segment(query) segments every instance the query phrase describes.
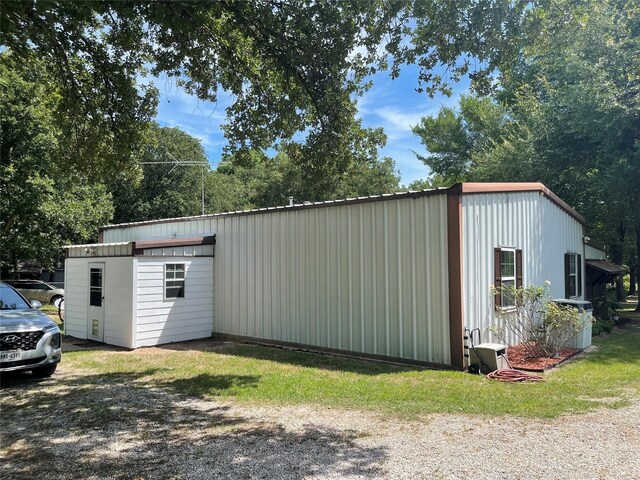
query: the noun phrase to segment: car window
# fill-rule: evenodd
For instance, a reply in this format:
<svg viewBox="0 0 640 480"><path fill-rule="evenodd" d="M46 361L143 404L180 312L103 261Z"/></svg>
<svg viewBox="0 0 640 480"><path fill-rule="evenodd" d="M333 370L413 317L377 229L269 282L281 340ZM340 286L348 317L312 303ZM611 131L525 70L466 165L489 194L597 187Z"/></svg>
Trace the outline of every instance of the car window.
<svg viewBox="0 0 640 480"><path fill-rule="evenodd" d="M10 287L6 285L0 285L0 310L30 309L31 307L23 298Z"/></svg>

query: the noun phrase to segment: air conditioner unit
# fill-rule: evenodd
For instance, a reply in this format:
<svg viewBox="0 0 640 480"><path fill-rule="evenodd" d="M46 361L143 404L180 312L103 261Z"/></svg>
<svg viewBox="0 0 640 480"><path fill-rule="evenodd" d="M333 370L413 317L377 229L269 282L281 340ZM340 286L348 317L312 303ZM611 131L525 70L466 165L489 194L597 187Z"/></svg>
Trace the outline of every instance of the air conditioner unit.
<svg viewBox="0 0 640 480"><path fill-rule="evenodd" d="M509 368L507 360L507 346L502 344L490 343L483 343L470 348L470 370L479 371L486 374L496 370Z"/></svg>

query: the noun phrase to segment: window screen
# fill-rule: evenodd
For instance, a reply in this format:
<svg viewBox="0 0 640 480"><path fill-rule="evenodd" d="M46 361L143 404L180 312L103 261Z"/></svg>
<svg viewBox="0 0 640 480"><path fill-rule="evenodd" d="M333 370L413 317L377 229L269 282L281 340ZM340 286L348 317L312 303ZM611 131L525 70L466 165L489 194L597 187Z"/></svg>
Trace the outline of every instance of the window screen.
<svg viewBox="0 0 640 480"><path fill-rule="evenodd" d="M165 298L180 298L184 297L185 275L185 264L165 264Z"/></svg>

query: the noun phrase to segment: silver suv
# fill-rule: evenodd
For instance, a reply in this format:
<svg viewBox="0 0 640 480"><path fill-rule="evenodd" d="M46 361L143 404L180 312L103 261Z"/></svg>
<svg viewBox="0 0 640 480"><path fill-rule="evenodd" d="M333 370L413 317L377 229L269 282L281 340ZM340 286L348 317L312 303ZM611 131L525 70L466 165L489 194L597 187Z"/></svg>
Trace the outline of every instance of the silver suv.
<svg viewBox="0 0 640 480"><path fill-rule="evenodd" d="M61 333L56 323L38 309L42 305L37 301L29 302L12 287L0 282L0 373L11 371L31 370L34 376L45 377L52 375L61 359Z"/></svg>
<svg viewBox="0 0 640 480"><path fill-rule="evenodd" d="M64 289L59 288L46 282L35 280L5 280L6 284L10 285L21 293L28 301L36 300L44 304L57 304L56 302L64 297Z"/></svg>

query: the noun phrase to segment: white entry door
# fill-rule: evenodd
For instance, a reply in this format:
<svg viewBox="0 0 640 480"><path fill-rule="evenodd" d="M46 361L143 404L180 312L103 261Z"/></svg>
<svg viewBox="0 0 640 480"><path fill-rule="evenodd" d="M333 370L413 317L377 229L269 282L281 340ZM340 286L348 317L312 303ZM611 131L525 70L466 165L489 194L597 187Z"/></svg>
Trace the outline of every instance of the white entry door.
<svg viewBox="0 0 640 480"><path fill-rule="evenodd" d="M88 311L88 325L87 338L101 342L104 338L104 273L105 263L89 263L89 288Z"/></svg>

